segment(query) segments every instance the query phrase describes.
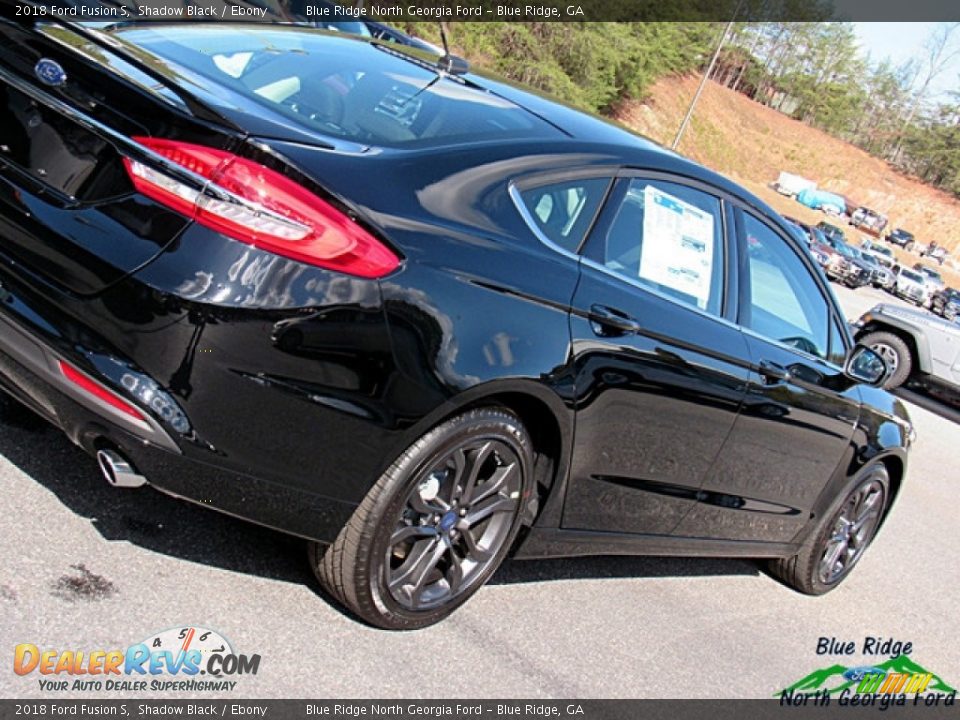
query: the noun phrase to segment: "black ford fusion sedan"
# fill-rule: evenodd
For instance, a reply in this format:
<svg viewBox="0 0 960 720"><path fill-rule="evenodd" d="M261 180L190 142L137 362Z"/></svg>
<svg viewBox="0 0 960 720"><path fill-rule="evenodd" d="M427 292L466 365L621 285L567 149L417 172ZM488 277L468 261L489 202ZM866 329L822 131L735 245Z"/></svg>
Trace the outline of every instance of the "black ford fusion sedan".
<svg viewBox="0 0 960 720"><path fill-rule="evenodd" d="M450 71L384 44L301 28L167 23L88 26L4 17L0 23L0 381L6 393L52 422L97 459L107 480L120 487L144 485L310 540L310 561L323 586L361 619L386 628L417 628L444 619L484 584L509 552L520 558L599 554L738 556L768 559L773 574L804 593L827 593L847 576L871 541L901 487L912 429L900 403L879 389L887 369L871 349L855 346L827 282L777 213L725 178L612 126L492 79Z"/></svg>

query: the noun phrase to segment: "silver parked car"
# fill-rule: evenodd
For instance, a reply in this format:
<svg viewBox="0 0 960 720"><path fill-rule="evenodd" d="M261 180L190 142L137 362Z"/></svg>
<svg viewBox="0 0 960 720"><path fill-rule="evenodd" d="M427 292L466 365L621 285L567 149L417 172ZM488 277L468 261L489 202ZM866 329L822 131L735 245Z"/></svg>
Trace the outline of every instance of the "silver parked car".
<svg viewBox="0 0 960 720"><path fill-rule="evenodd" d="M884 387L891 389L909 382L960 397L960 325L919 310L880 304L863 315L853 326L857 340L873 349L884 358L891 372Z"/></svg>

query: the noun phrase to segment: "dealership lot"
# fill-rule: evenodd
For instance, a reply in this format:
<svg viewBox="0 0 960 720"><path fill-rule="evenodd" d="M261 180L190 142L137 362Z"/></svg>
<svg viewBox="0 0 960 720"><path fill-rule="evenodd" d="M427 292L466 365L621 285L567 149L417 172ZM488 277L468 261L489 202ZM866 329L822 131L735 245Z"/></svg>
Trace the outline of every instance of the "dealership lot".
<svg viewBox="0 0 960 720"><path fill-rule="evenodd" d="M960 418L956 411L906 392L924 405L910 407L918 435L905 488L884 530L849 581L822 599L802 596L776 583L750 562L731 560L604 558L507 563L470 604L441 625L413 633L389 633L362 626L319 595L300 542L161 495L151 490L113 490L101 479L93 461L51 428L0 427L0 546L4 560L0 576L0 649L5 658L0 676L0 697L40 697L37 672L21 678L9 670L15 644L33 643L45 649L94 651L125 648L169 628L192 625L219 631L239 653L262 655L258 674L238 677L236 689L215 697L766 697L822 666L877 663L887 658L859 654L868 637L912 643L912 659L954 686L960 683L960 649L953 639L957 629L955 598L960 596L960 535L956 520L956 481L960 474ZM850 319L889 296L868 288L855 291L835 289ZM816 654L820 637L856 642L858 653L851 657Z"/></svg>

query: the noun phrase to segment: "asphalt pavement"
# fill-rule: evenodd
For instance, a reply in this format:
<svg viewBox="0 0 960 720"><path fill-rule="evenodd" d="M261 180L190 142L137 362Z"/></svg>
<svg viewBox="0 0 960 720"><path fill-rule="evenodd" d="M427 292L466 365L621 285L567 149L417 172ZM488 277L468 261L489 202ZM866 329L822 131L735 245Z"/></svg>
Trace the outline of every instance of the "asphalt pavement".
<svg viewBox="0 0 960 720"><path fill-rule="evenodd" d="M851 577L837 591L819 598L801 596L767 576L757 564L741 560L614 558L508 562L474 599L442 625L412 633L388 633L359 624L322 595L308 570L304 543L162 495L150 489L115 490L102 481L93 461L53 429L0 425L0 697L91 697L84 691L53 692L41 689L38 671L21 677L11 670L15 645L28 642L45 649L94 651L125 648L169 628L194 627L218 631L238 653L261 655L258 673L232 677L238 684L227 692L97 690L94 697L198 697L425 698L768 697L814 670L832 665L875 664L887 658L861 653L868 638L912 643L910 659L956 687L960 684L960 653L956 601L960 594L960 525L957 520L960 432L957 412L927 397L905 393L918 434L903 492L880 536ZM851 319L887 296L873 289L836 291ZM816 654L821 637L855 644L855 655ZM61 675L70 682L94 677Z"/></svg>

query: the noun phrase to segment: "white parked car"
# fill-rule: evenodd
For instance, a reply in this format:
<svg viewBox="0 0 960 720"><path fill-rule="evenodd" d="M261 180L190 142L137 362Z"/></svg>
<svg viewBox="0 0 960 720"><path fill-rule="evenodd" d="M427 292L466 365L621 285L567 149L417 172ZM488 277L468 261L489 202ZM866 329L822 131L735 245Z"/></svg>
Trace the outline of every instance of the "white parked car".
<svg viewBox="0 0 960 720"><path fill-rule="evenodd" d="M896 295L920 306L924 305L928 300L930 295L925 276L919 272L899 264L895 264L891 269L895 279L890 290Z"/></svg>

